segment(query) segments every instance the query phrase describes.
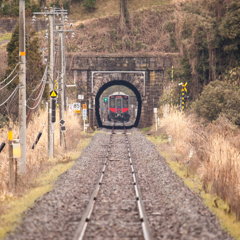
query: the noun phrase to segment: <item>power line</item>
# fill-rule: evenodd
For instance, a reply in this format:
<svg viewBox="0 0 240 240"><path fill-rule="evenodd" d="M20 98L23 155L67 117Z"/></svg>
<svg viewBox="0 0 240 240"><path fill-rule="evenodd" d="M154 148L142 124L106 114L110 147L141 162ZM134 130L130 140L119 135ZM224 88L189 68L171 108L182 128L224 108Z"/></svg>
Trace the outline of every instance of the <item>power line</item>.
<svg viewBox="0 0 240 240"><path fill-rule="evenodd" d="M4 83L12 74L16 69L20 63L18 63L8 77L1 82L0 84Z"/></svg>
<svg viewBox="0 0 240 240"><path fill-rule="evenodd" d="M45 74L47 74L48 64L47 62L46 66L43 76L40 82L39 83L32 92L29 97L27 101L27 103L30 99L34 101L38 99L38 97L35 99L31 98L32 94L41 86L41 84L43 81L46 82L46 79L43 78L46 78L47 75Z"/></svg>
<svg viewBox="0 0 240 240"><path fill-rule="evenodd" d="M6 103L12 96L19 87L19 85L17 85L17 86L10 96L9 96L7 100L5 100L2 104L1 102L0 107Z"/></svg>
<svg viewBox="0 0 240 240"><path fill-rule="evenodd" d="M42 88L41 93L38 95L41 96L39 99L38 103L33 107L31 107L26 104L26 108L27 106L28 108L33 110L36 109L40 102L42 98L42 94L43 95L46 83L45 81L44 84Z"/></svg>
<svg viewBox="0 0 240 240"><path fill-rule="evenodd" d="M9 106L18 92L17 90L13 95L9 103L8 104Z"/></svg>
<svg viewBox="0 0 240 240"><path fill-rule="evenodd" d="M13 77L13 79L7 83L4 87L0 88L0 91L10 84L13 80L17 77L18 73Z"/></svg>

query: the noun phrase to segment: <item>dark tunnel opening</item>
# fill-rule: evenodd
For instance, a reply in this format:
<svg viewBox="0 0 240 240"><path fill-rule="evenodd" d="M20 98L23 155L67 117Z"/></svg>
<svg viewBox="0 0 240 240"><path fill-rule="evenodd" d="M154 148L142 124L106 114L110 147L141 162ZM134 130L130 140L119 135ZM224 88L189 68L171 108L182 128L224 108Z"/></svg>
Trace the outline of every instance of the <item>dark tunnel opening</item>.
<svg viewBox="0 0 240 240"><path fill-rule="evenodd" d="M97 120L99 127L103 127L108 129L112 129L112 126L107 126L103 125L101 119L99 111L100 103L99 105L99 100L103 92L108 88L114 85L122 85L127 87L133 91L136 96L138 103L138 107L137 116L134 124L130 126L126 126L126 129L129 129L138 126L141 114L142 101L141 98L140 94L136 87L130 83L122 80L114 80L103 85L99 90L96 96L95 101L95 112ZM123 126L116 126L113 128L118 129L123 129Z"/></svg>

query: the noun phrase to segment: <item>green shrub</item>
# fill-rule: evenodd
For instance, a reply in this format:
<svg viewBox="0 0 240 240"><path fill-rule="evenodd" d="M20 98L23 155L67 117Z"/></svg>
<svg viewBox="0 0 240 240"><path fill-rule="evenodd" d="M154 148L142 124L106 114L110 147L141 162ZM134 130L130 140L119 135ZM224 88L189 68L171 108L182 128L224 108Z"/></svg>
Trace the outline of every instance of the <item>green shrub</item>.
<svg viewBox="0 0 240 240"><path fill-rule="evenodd" d="M86 0L83 5L88 11L94 10L96 7L95 8L96 0Z"/></svg>
<svg viewBox="0 0 240 240"><path fill-rule="evenodd" d="M220 115L223 115L231 121L237 125L240 125L240 90L236 87L226 82L221 81L217 80L217 81L212 82L205 87L199 99L195 103L194 109L198 115L203 117L210 121L216 120Z"/></svg>
<svg viewBox="0 0 240 240"><path fill-rule="evenodd" d="M12 10L14 15L19 16L19 6L14 6Z"/></svg>
<svg viewBox="0 0 240 240"><path fill-rule="evenodd" d="M41 8L39 4L33 4L31 7L31 11L34 12L41 12Z"/></svg>
<svg viewBox="0 0 240 240"><path fill-rule="evenodd" d="M140 41L136 41L137 49L140 50L142 46L142 42Z"/></svg>
<svg viewBox="0 0 240 240"><path fill-rule="evenodd" d="M81 22L78 26L79 29L83 29L84 28L84 24L82 23Z"/></svg>
<svg viewBox="0 0 240 240"><path fill-rule="evenodd" d="M5 1L3 11L3 15L10 15L11 11L10 7L10 3L6 2Z"/></svg>
<svg viewBox="0 0 240 240"><path fill-rule="evenodd" d="M64 2L63 0L63 8L66 10L70 11L70 1L69 0L65 0Z"/></svg>

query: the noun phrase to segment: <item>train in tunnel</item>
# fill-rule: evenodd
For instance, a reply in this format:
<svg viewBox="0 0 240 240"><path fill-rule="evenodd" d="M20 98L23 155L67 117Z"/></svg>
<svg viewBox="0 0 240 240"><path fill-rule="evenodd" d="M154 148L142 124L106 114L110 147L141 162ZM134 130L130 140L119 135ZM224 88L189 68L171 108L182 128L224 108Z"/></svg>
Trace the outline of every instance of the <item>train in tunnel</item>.
<svg viewBox="0 0 240 240"><path fill-rule="evenodd" d="M108 96L108 121L124 121L128 122L130 118L129 109L129 101L130 99L128 95L122 92L114 92L114 93Z"/></svg>

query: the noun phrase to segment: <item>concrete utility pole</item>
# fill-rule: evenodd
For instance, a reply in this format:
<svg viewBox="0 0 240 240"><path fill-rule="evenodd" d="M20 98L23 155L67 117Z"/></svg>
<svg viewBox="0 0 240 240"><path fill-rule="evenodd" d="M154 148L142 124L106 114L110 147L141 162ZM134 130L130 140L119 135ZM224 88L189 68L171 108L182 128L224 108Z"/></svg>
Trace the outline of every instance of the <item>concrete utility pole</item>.
<svg viewBox="0 0 240 240"><path fill-rule="evenodd" d="M48 29L49 34L48 49L49 69L48 74L49 90L50 92L53 91L53 80L54 60L54 47L53 40L54 42L53 31L53 17L54 17L52 8L50 8L49 21L49 31ZM52 112L52 102L49 93L49 102L48 107L49 105L48 120L48 152L49 156L52 160L53 157L54 143L54 123L52 123L52 116L51 118Z"/></svg>
<svg viewBox="0 0 240 240"><path fill-rule="evenodd" d="M58 25L59 24L54 23L55 21L55 15L63 14L62 15L62 19L64 19L63 15L67 15L67 10L55 8L56 7L52 8L49 8L49 11L41 12L35 12L32 14L46 15L49 17L49 21L48 38L49 39L48 44L48 65L49 63L48 73L49 93L54 90L54 85L53 87L54 79L54 27ZM54 127L52 110L55 103L53 104L52 100L49 95L48 108L48 153L50 158L53 158L54 148ZM64 30L62 28L59 32L62 32L62 39L60 36L60 47L62 47L62 49L60 49L60 57L62 60L60 60L60 65L63 65L59 67L63 70L61 70L60 78L61 84L60 88L64 90L63 78L64 72L63 67L64 69L63 61L64 52L63 43L63 34ZM64 99L64 95L60 94L59 98L61 102L65 102L62 98ZM63 27L64 23L62 24L59 25ZM71 32L73 31L71 30L66 30ZM64 110L62 111L64 115ZM55 32L58 32L58 31L55 30ZM64 104L63 107L64 108Z"/></svg>
<svg viewBox="0 0 240 240"><path fill-rule="evenodd" d="M63 95L64 101L64 109L66 112L67 108L66 92L66 65L65 50L65 40L64 35L63 33L62 45L63 43L62 47L63 45L63 71L64 69L63 74L63 85L64 97ZM63 7L62 5L62 10L61 19L63 26L62 28L64 32L64 20Z"/></svg>
<svg viewBox="0 0 240 240"><path fill-rule="evenodd" d="M64 107L65 103L64 98L65 100L64 93L65 88L64 79L64 60L63 62L64 55L63 42L64 34L63 29L64 31L64 16L62 11L61 18L62 26L60 26L59 37L59 55L60 57L59 62L60 70L59 68L60 74L60 78L59 76L60 81L59 88L59 108L60 120L63 119L64 121ZM60 127L60 146L64 146L65 144L64 136L64 132L63 132ZM63 8L62 9L63 11Z"/></svg>
<svg viewBox="0 0 240 240"><path fill-rule="evenodd" d="M20 123L19 131L19 135L21 150L21 157L18 162L19 166L19 173L22 174L26 173L26 57L25 36L25 0L20 0L19 3L19 59L20 63L19 80L20 84L19 97L19 125Z"/></svg>

